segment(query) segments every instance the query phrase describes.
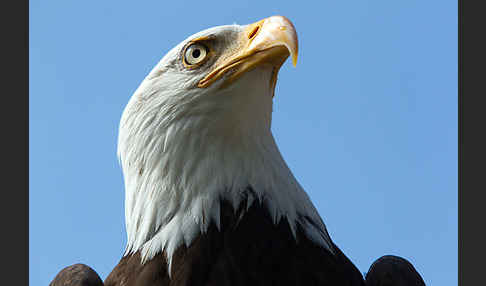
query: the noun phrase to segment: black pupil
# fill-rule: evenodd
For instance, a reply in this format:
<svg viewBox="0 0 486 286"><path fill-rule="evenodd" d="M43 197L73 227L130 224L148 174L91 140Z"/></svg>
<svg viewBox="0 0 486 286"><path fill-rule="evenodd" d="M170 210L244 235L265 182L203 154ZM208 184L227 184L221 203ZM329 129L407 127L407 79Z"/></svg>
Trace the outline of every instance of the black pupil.
<svg viewBox="0 0 486 286"><path fill-rule="evenodd" d="M197 58L199 57L201 53L200 49L194 49L192 53L193 58Z"/></svg>

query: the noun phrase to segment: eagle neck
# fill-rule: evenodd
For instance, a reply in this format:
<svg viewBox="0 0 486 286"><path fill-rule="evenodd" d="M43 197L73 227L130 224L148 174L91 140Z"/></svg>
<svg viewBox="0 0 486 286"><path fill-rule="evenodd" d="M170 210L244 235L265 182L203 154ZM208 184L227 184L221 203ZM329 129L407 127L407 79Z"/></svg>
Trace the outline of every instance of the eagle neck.
<svg viewBox="0 0 486 286"><path fill-rule="evenodd" d="M184 112L160 115L160 109L155 112L140 109L148 105L139 97L133 96L122 117L118 150L125 181L125 209L127 236L126 255L141 251L142 264L164 250L170 266L173 252L183 244L188 247L197 236L205 233L212 222L220 228L220 200L229 201L235 209L243 203L249 208L257 199L267 208L275 224L286 217L295 238L298 223L310 238L333 253L332 244L323 222L307 195L295 178L282 157L270 130L271 116L271 96L259 106L251 102L269 94L248 93L243 96L230 90L227 96L217 95L227 100L220 105L210 105L204 113ZM245 194L250 187L252 191L251 197ZM239 106L234 111L227 106ZM241 100L241 105L235 104L234 100ZM248 116L250 111L257 115ZM152 102L151 107L157 108Z"/></svg>

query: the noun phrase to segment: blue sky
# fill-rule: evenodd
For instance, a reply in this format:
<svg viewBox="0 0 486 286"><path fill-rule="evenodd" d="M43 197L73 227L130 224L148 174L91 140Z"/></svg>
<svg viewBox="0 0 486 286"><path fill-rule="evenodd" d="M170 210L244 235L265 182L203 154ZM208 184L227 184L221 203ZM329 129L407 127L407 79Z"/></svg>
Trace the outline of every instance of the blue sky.
<svg viewBox="0 0 486 286"><path fill-rule="evenodd" d="M402 256L412 262L428 285L457 285L457 1L400 1L254 1L50 1L30 0L30 200L29 276L31 285L47 285L62 267L80 262L91 265L104 279L121 258L126 242L124 219L124 189L121 170L115 155L119 118L129 98L149 71L167 51L191 34L216 25L251 23L272 15L285 15L295 24L299 38L299 61L295 69L289 61L281 68L275 99L272 128L284 158L317 207L334 241L362 272L366 272L374 260L387 253Z"/></svg>

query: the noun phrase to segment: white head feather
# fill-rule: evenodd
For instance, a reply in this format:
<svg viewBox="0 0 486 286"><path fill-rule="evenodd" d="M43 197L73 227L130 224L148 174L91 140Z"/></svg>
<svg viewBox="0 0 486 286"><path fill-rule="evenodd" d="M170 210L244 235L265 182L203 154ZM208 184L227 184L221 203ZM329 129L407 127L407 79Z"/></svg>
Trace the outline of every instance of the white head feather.
<svg viewBox="0 0 486 286"><path fill-rule="evenodd" d="M244 192L250 186L259 200L265 203L276 224L283 218L287 219L295 236L296 225L300 223L309 238L333 252L332 244L324 224L308 196L294 177L282 157L271 132L272 98L273 91L269 84L272 70L266 67L259 67L246 73L227 88L220 89L220 80L207 88L197 88L196 84L205 74L184 69L180 62L181 51L188 40L207 35L222 35L229 43L245 26L233 25L212 28L193 35L174 48L156 65L132 96L122 115L119 132L118 153L123 171L126 191L125 212L128 241L125 255L141 250L142 263L165 250L169 265L175 250L183 244L189 246L194 238L206 231L210 223L215 223L219 229L220 211L220 199L231 201L235 208L245 199ZM248 196L247 207L251 205L254 198Z"/></svg>

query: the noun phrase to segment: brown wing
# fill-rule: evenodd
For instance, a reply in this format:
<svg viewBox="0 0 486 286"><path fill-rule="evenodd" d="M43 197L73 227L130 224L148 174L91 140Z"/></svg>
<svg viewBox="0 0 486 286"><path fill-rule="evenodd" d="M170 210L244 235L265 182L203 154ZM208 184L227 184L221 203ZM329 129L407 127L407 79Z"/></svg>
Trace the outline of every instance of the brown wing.
<svg viewBox="0 0 486 286"><path fill-rule="evenodd" d="M387 255L379 258L372 264L366 276L366 286L425 286L423 279L410 262L403 258L391 255Z"/></svg>
<svg viewBox="0 0 486 286"><path fill-rule="evenodd" d="M103 286L103 282L97 273L93 269L88 266L84 264L74 264L63 269L57 274L49 286Z"/></svg>

